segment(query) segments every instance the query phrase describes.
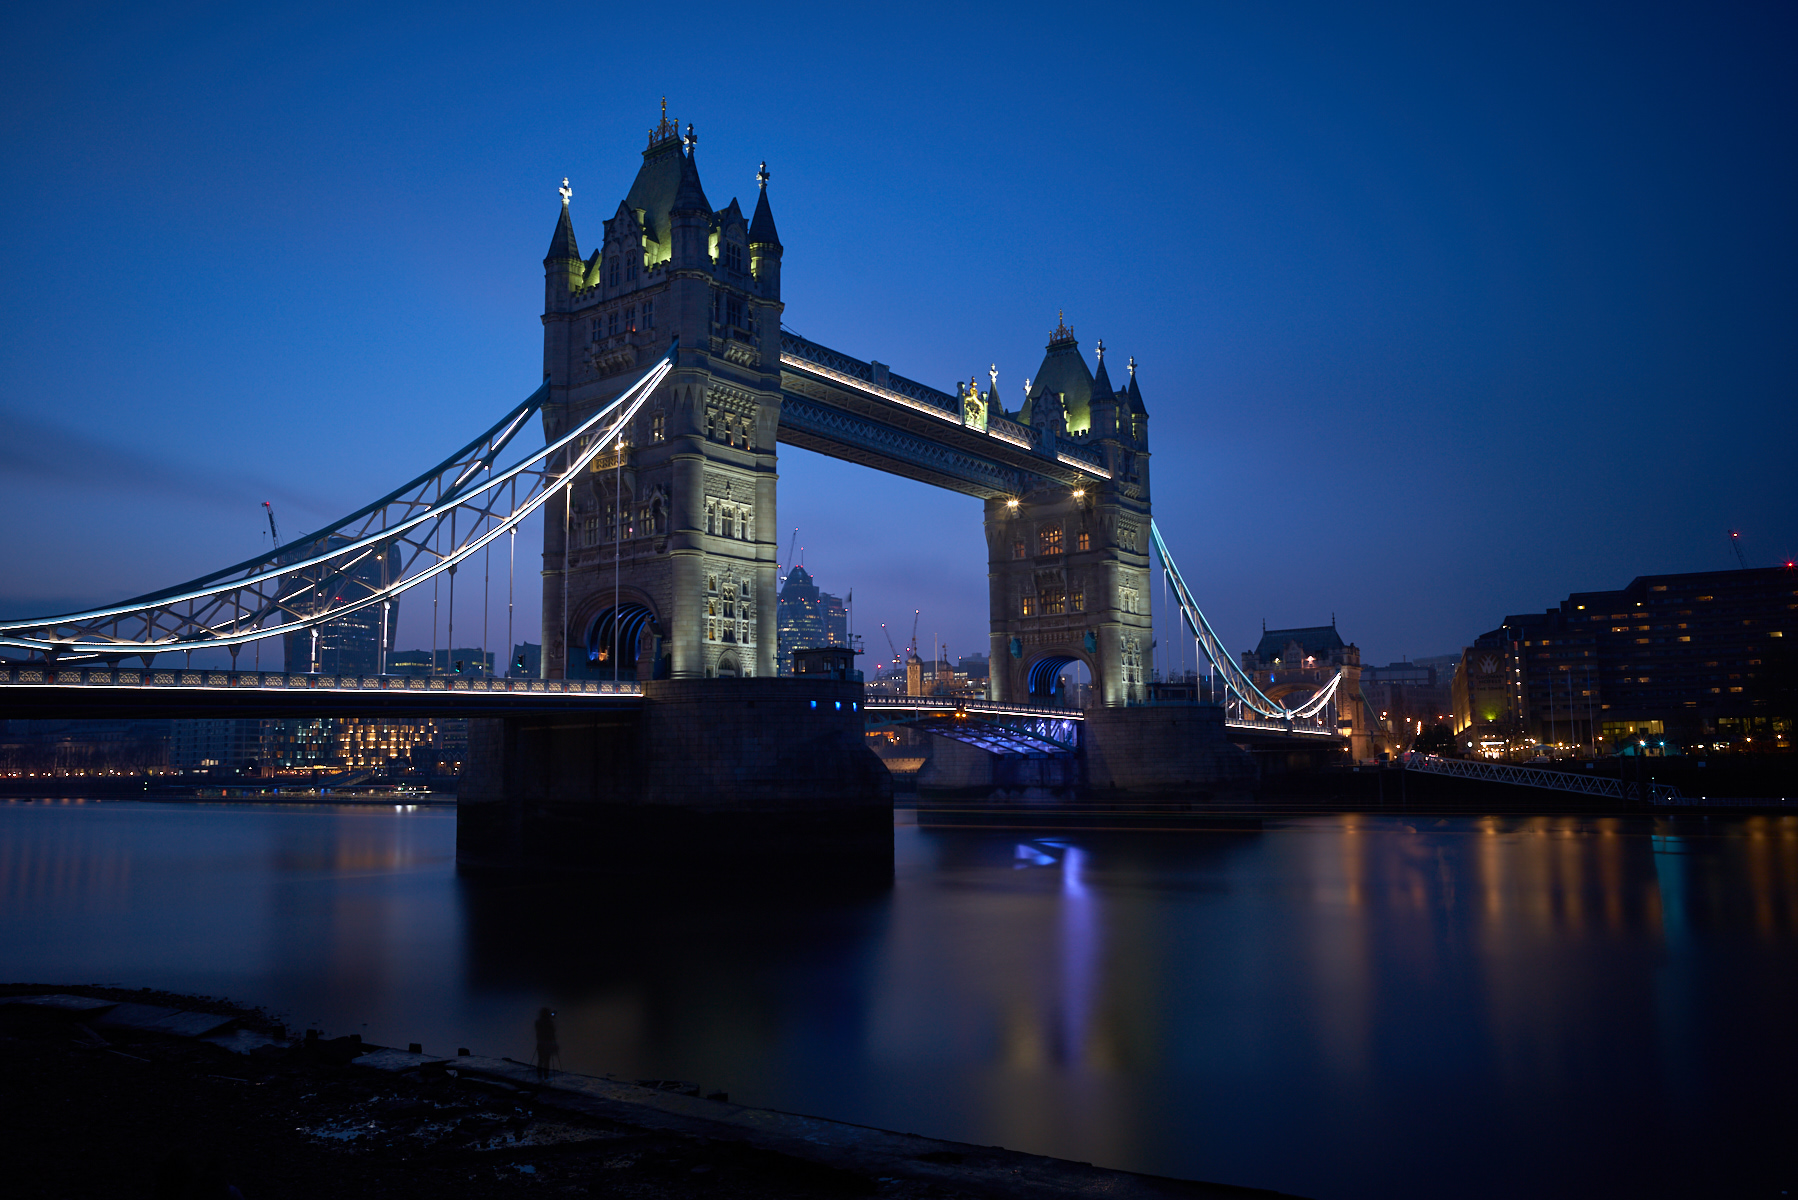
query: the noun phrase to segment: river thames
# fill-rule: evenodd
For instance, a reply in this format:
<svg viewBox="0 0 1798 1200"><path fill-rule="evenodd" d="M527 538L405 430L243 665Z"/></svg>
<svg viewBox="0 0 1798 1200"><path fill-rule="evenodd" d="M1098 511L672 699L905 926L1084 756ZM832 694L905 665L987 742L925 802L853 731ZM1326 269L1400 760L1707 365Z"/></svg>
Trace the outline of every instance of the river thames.
<svg viewBox="0 0 1798 1200"><path fill-rule="evenodd" d="M1708 819L1319 817L1273 820L1257 831L1054 835L920 829L900 813L892 889L852 898L757 897L726 881L674 874L622 890L461 877L454 866L455 809L106 801L0 801L0 960L6 981L158 987L264 1005L293 1023L375 1042L529 1058L538 1005L559 1011L564 1068L596 1074L693 1080L747 1104L1156 1173L1271 1188L1314 1197L1779 1196L1793 1189L1798 987L1798 818Z"/></svg>

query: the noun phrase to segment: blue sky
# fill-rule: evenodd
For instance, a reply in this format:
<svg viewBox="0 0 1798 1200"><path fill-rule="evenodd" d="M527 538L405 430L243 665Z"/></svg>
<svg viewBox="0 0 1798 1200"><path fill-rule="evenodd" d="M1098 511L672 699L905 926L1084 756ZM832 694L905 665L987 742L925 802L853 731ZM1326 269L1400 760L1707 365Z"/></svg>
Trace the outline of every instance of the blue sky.
<svg viewBox="0 0 1798 1200"><path fill-rule="evenodd" d="M213 6L10 10L0 18L0 611L14 616L121 597L197 575L265 548L264 499L293 533L338 517L433 462L533 389L540 369L541 262L566 174L584 247L624 193L661 97L700 133L699 164L712 203L750 199L764 158L783 241L786 324L810 338L945 388L994 362L1013 408L1061 308L1085 345L1137 358L1151 421L1156 516L1215 626L1238 649L1272 626L1337 622L1373 662L1452 651L1512 613L1649 573L1730 567L1729 528L1756 565L1798 553L1794 476L1794 18L1781 6L1142 6L1032 6L722 8ZM966 651L986 646L979 502L783 447L780 525L828 591L855 589L857 624L878 647L881 620ZM403 613L401 644L429 643L426 604ZM518 629L535 635L535 590L524 575Z"/></svg>

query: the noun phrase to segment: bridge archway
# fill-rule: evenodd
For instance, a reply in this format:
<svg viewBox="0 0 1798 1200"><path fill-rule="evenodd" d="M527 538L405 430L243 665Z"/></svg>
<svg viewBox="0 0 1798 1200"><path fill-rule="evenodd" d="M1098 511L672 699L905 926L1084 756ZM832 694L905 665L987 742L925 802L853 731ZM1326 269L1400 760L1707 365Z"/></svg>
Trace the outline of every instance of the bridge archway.
<svg viewBox="0 0 1798 1200"><path fill-rule="evenodd" d="M1079 673L1085 674L1088 681L1092 680L1092 666L1078 655L1052 654L1038 659L1026 671L1028 703L1046 707L1077 707L1070 689L1079 685L1078 679L1070 679L1067 687L1062 683L1063 675L1071 667L1081 668Z"/></svg>
<svg viewBox="0 0 1798 1200"><path fill-rule="evenodd" d="M742 677L743 671L736 650L727 650L721 654L717 662L716 668L717 678L733 678Z"/></svg>
<svg viewBox="0 0 1798 1200"><path fill-rule="evenodd" d="M598 613L588 625L584 643L584 653L569 666L574 677L639 680L657 675L660 627L655 614L647 605L635 600L627 600ZM617 663L612 660L615 647Z"/></svg>

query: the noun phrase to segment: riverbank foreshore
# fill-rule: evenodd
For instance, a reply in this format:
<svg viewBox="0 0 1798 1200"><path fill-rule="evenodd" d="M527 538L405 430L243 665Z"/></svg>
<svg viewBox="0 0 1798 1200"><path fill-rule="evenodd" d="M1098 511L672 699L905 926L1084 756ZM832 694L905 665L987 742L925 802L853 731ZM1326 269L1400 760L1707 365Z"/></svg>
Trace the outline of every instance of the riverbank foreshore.
<svg viewBox="0 0 1798 1200"><path fill-rule="evenodd" d="M0 984L0 1124L9 1134L9 1194L17 1196L217 1196L234 1187L245 1200L332 1195L442 1197L546 1194L639 1197L811 1198L853 1195L950 1200L960 1197L1273 1198L1274 1192L1162 1178L737 1105L674 1081L627 1081L557 1072L542 1080L529 1064L472 1055L441 1057L291 1032L262 1012L208 997L84 986Z"/></svg>

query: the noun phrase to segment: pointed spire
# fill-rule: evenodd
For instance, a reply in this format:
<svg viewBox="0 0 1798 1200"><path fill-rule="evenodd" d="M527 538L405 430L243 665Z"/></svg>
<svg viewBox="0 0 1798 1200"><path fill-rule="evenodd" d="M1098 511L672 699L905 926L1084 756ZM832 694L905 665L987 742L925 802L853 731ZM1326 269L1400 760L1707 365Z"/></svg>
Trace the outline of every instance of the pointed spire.
<svg viewBox="0 0 1798 1200"><path fill-rule="evenodd" d="M1129 381L1126 389L1129 401L1129 411L1133 414L1147 417L1146 411L1138 383L1135 358L1129 359Z"/></svg>
<svg viewBox="0 0 1798 1200"><path fill-rule="evenodd" d="M1054 346L1058 343L1075 340L1074 331L1065 324L1065 312L1058 309L1058 327L1051 333L1050 345Z"/></svg>
<svg viewBox="0 0 1798 1200"><path fill-rule="evenodd" d="M759 195L749 232L749 241L752 245L761 244L781 247L767 194L767 183L771 177L765 161L760 164L757 176Z"/></svg>
<svg viewBox="0 0 1798 1200"><path fill-rule="evenodd" d="M698 212L710 216L712 211L699 179L694 154L697 139L690 122L685 140L688 152L681 157L679 187L674 198L671 211L675 213Z"/></svg>
<svg viewBox="0 0 1798 1200"><path fill-rule="evenodd" d="M1096 404L1112 402L1115 396L1115 390L1110 382L1107 369L1104 362L1104 347L1101 340L1097 346L1098 366L1094 376L1092 392L1092 402Z"/></svg>
<svg viewBox="0 0 1798 1200"><path fill-rule="evenodd" d="M566 177L559 191L563 200L558 220L545 261L572 260L578 262L581 258L572 225L569 206L572 193Z"/></svg>

